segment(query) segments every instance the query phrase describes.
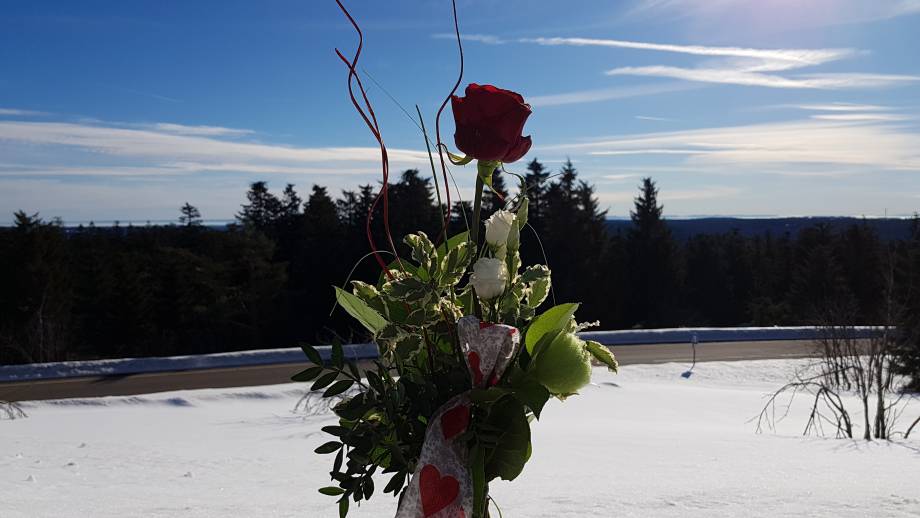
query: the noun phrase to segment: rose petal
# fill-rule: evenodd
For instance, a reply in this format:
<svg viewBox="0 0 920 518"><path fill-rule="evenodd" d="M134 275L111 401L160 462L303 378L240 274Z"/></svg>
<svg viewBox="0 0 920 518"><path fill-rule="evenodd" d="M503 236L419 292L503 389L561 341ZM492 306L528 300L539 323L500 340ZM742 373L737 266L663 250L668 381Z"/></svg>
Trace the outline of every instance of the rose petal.
<svg viewBox="0 0 920 518"><path fill-rule="evenodd" d="M507 152L505 156L501 161L505 163L511 163L516 161L523 157L530 149L532 144L532 141L530 136L520 138L516 146L509 150Z"/></svg>

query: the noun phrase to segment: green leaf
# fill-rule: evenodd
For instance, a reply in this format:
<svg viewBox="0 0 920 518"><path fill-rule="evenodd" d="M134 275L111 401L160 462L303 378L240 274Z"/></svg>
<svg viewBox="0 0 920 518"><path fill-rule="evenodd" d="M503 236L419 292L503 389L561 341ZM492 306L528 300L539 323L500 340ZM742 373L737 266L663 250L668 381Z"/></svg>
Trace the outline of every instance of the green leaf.
<svg viewBox="0 0 920 518"><path fill-rule="evenodd" d="M349 508L349 500L346 494L342 499L339 500L339 517L344 518L347 516Z"/></svg>
<svg viewBox="0 0 920 518"><path fill-rule="evenodd" d="M330 372L325 374L315 381L310 390L313 391L325 388L338 378L338 372Z"/></svg>
<svg viewBox="0 0 920 518"><path fill-rule="evenodd" d="M335 441L329 441L315 449L315 453L320 454L326 454L331 453L337 451L342 447L342 443Z"/></svg>
<svg viewBox="0 0 920 518"><path fill-rule="evenodd" d="M320 354L315 348L309 345L301 345L301 348L312 363L316 365L322 365L324 363Z"/></svg>
<svg viewBox="0 0 920 518"><path fill-rule="evenodd" d="M395 299L409 303L419 302L429 296L432 292L431 288L423 280L416 277L402 277L386 283L384 286L384 292Z"/></svg>
<svg viewBox="0 0 920 518"><path fill-rule="evenodd" d="M365 302L373 309L385 315L385 302L381 299L380 294L376 287L361 281L354 280L351 281L353 294Z"/></svg>
<svg viewBox="0 0 920 518"><path fill-rule="evenodd" d="M449 238L446 242L446 247L448 251L454 249L462 243L469 242L469 231L464 231L453 236ZM443 259L444 255L444 246L437 247L437 251L439 259Z"/></svg>
<svg viewBox="0 0 920 518"><path fill-rule="evenodd" d="M419 274L418 268L407 260L399 259L395 259L390 263L388 264L387 269L393 272L401 272L404 270L407 275L418 276ZM381 286L390 279L386 275L385 271L381 271L378 281L378 286Z"/></svg>
<svg viewBox="0 0 920 518"><path fill-rule="evenodd" d="M341 495L345 492L342 488L333 486L324 487L319 489L319 493L329 496L336 496Z"/></svg>
<svg viewBox="0 0 920 518"><path fill-rule="evenodd" d="M494 191L492 183L493 178L493 174L496 168L500 167L500 162L496 161L490 161L478 160L477 167L478 175L485 185Z"/></svg>
<svg viewBox="0 0 920 518"><path fill-rule="evenodd" d="M555 306L535 318L528 328L525 340L526 347L529 353L533 356L534 347L541 338L548 333L563 329L571 320L575 312L579 307L579 303L567 303Z"/></svg>
<svg viewBox="0 0 920 518"><path fill-rule="evenodd" d="M528 197L524 196L522 199L518 209L516 213L516 218L519 223L519 228L523 229L527 223L528 219L529 201Z"/></svg>
<svg viewBox="0 0 920 518"><path fill-rule="evenodd" d="M314 366L306 369L292 376L290 380L297 382L305 382L314 380L318 376L324 371L324 367L320 366Z"/></svg>
<svg viewBox="0 0 920 518"><path fill-rule="evenodd" d="M441 263L441 272L440 285L444 287L448 287L456 285L463 277L471 261L472 257L473 244L468 241L464 241L451 248Z"/></svg>
<svg viewBox="0 0 920 518"><path fill-rule="evenodd" d="M350 373L356 378L360 378L361 376L359 370L355 361L350 361L346 364Z"/></svg>
<svg viewBox="0 0 920 518"><path fill-rule="evenodd" d="M527 306L532 310L534 310L540 306L546 299L549 294L551 284L551 280L549 276L535 280L531 283L529 292L527 298Z"/></svg>
<svg viewBox="0 0 920 518"><path fill-rule="evenodd" d="M367 413L371 406L365 400L365 394L358 394L355 396L345 400L334 406L333 410L335 414L342 418L350 421L354 421L359 419Z"/></svg>
<svg viewBox="0 0 920 518"><path fill-rule="evenodd" d="M332 425L330 426L326 426L321 428L322 431L331 435L338 436L343 436L349 433L352 429L342 426L336 426Z"/></svg>
<svg viewBox="0 0 920 518"><path fill-rule="evenodd" d="M600 362L606 365L611 372L618 372L618 363L613 354L608 347L598 342L588 340L586 343L586 348L591 355Z"/></svg>
<svg viewBox="0 0 920 518"><path fill-rule="evenodd" d="M344 392L350 388L354 384L354 380L348 379L340 380L333 384L323 393L323 397L330 397L338 395Z"/></svg>
<svg viewBox="0 0 920 518"><path fill-rule="evenodd" d="M334 461L333 466L332 473L336 473L340 472L343 460L344 454L344 449L340 449L337 454Z"/></svg>
<svg viewBox="0 0 920 518"><path fill-rule="evenodd" d="M370 499L374 492L374 485L373 480L369 475L367 478L366 476L362 485L363 491L363 495L366 500Z"/></svg>
<svg viewBox="0 0 920 518"><path fill-rule="evenodd" d="M545 265L541 265L533 265L527 268L521 275L522 281L526 283L531 283L540 279L547 278L550 276L550 270Z"/></svg>
<svg viewBox="0 0 920 518"><path fill-rule="evenodd" d="M534 379L528 376L522 378L513 385L512 389L516 397L529 408L538 419L543 408L551 396L550 392L540 383Z"/></svg>
<svg viewBox="0 0 920 518"><path fill-rule="evenodd" d="M379 313L368 305L358 297L340 288L335 287L337 301L351 316L360 322L363 326L376 335L381 330L388 325L387 320Z"/></svg>
<svg viewBox="0 0 920 518"><path fill-rule="evenodd" d="M386 485L384 489L384 493L388 493L391 492L395 494L402 489L405 481L406 473L405 471L399 471L393 475L389 481Z"/></svg>
<svg viewBox="0 0 920 518"><path fill-rule="evenodd" d="M341 369L344 367L344 354L342 345L337 341L332 344L332 348L331 361L336 368Z"/></svg>
<svg viewBox="0 0 920 518"><path fill-rule="evenodd" d="M423 231L416 234L410 234L405 237L404 242L412 249L412 256L419 265L419 271L426 271L428 279L436 277L440 263L437 259L434 245Z"/></svg>
<svg viewBox="0 0 920 518"><path fill-rule="evenodd" d="M495 403L490 410L485 424L502 431L495 447L486 459L485 466L485 476L487 481L497 477L510 481L515 479L521 472L529 457L528 451L531 438L529 423L523 405L515 398L503 398Z"/></svg>
<svg viewBox="0 0 920 518"><path fill-rule="evenodd" d="M469 155L465 155L462 157L451 152L446 149L446 145L441 148L448 156L449 161L454 165L465 165L471 162L475 158Z"/></svg>

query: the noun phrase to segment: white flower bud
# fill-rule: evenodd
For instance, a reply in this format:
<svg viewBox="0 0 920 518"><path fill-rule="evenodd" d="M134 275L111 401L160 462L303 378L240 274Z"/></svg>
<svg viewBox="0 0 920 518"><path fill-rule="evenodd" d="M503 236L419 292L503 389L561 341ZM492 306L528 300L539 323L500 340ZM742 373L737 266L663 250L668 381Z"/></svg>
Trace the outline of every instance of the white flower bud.
<svg viewBox="0 0 920 518"><path fill-rule="evenodd" d="M498 210L489 217L485 224L485 238L486 242L494 247L498 247L506 244L508 239L509 234L515 222L516 217L514 213L506 210Z"/></svg>
<svg viewBox="0 0 920 518"><path fill-rule="evenodd" d="M479 258L473 266L473 273L471 276L470 281L475 290L478 297L484 300L490 300L497 297L503 293L508 279L508 275L507 268L503 260L492 258Z"/></svg>

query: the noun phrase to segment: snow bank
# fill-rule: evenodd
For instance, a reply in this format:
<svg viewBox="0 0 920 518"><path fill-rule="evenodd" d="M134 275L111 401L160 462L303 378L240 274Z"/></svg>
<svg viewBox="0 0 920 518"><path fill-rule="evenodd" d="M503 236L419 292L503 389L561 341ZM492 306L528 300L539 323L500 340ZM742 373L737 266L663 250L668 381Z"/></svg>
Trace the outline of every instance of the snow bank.
<svg viewBox="0 0 920 518"><path fill-rule="evenodd" d="M752 421L764 403L764 395L787 381L789 373L809 360L698 363L690 380L681 377L685 364L636 365L623 367L618 376L596 368L593 384L565 402L549 401L541 420L533 424L534 455L518 481L493 483L492 491L505 516L534 518L647 517L911 517L920 515L920 440L872 443L801 436L809 401L798 399L776 433L756 434ZM127 516L162 518L337 517L332 499L315 491L327 484L331 458L315 456L312 450L329 439L319 429L336 421L315 395L306 399L307 409L293 410L305 392L302 383L259 387L181 391L143 396L24 403L30 418L0 422L0 513L3 518L123 518ZM378 494L349 515L358 518L393 516L396 502L390 495ZM901 416L902 428L920 414L920 402L914 402Z"/></svg>
<svg viewBox="0 0 920 518"><path fill-rule="evenodd" d="M305 362L305 355L300 348L280 348L214 354L148 358L135 358L0 366L0 381L21 381L89 376L126 375L150 372L161 372ZM742 328L685 328L584 332L579 334L586 340L594 340L607 345L631 345L665 343L689 343L696 339L699 343L737 341L810 340L819 337L819 329L814 327L746 327ZM345 345L345 356L358 361L377 358L376 344ZM855 327L854 331L859 338L871 336L876 327ZM324 359L329 360L331 346L317 347Z"/></svg>

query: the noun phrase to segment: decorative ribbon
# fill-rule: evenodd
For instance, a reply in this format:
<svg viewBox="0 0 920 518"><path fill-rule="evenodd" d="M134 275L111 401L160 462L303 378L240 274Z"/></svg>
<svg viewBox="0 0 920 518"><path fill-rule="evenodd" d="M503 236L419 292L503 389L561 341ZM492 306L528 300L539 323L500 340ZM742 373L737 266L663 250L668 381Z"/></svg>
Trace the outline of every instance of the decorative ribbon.
<svg viewBox="0 0 920 518"><path fill-rule="evenodd" d="M473 490L470 472L470 453L466 443L455 439L468 429L472 408L468 394L464 393L454 397L437 410L429 423L418 464L397 510L396 518L469 518L473 505ZM520 341L518 330L512 326L482 322L474 316L460 318L458 325L458 334L474 388L484 388L496 384L515 355Z"/></svg>

